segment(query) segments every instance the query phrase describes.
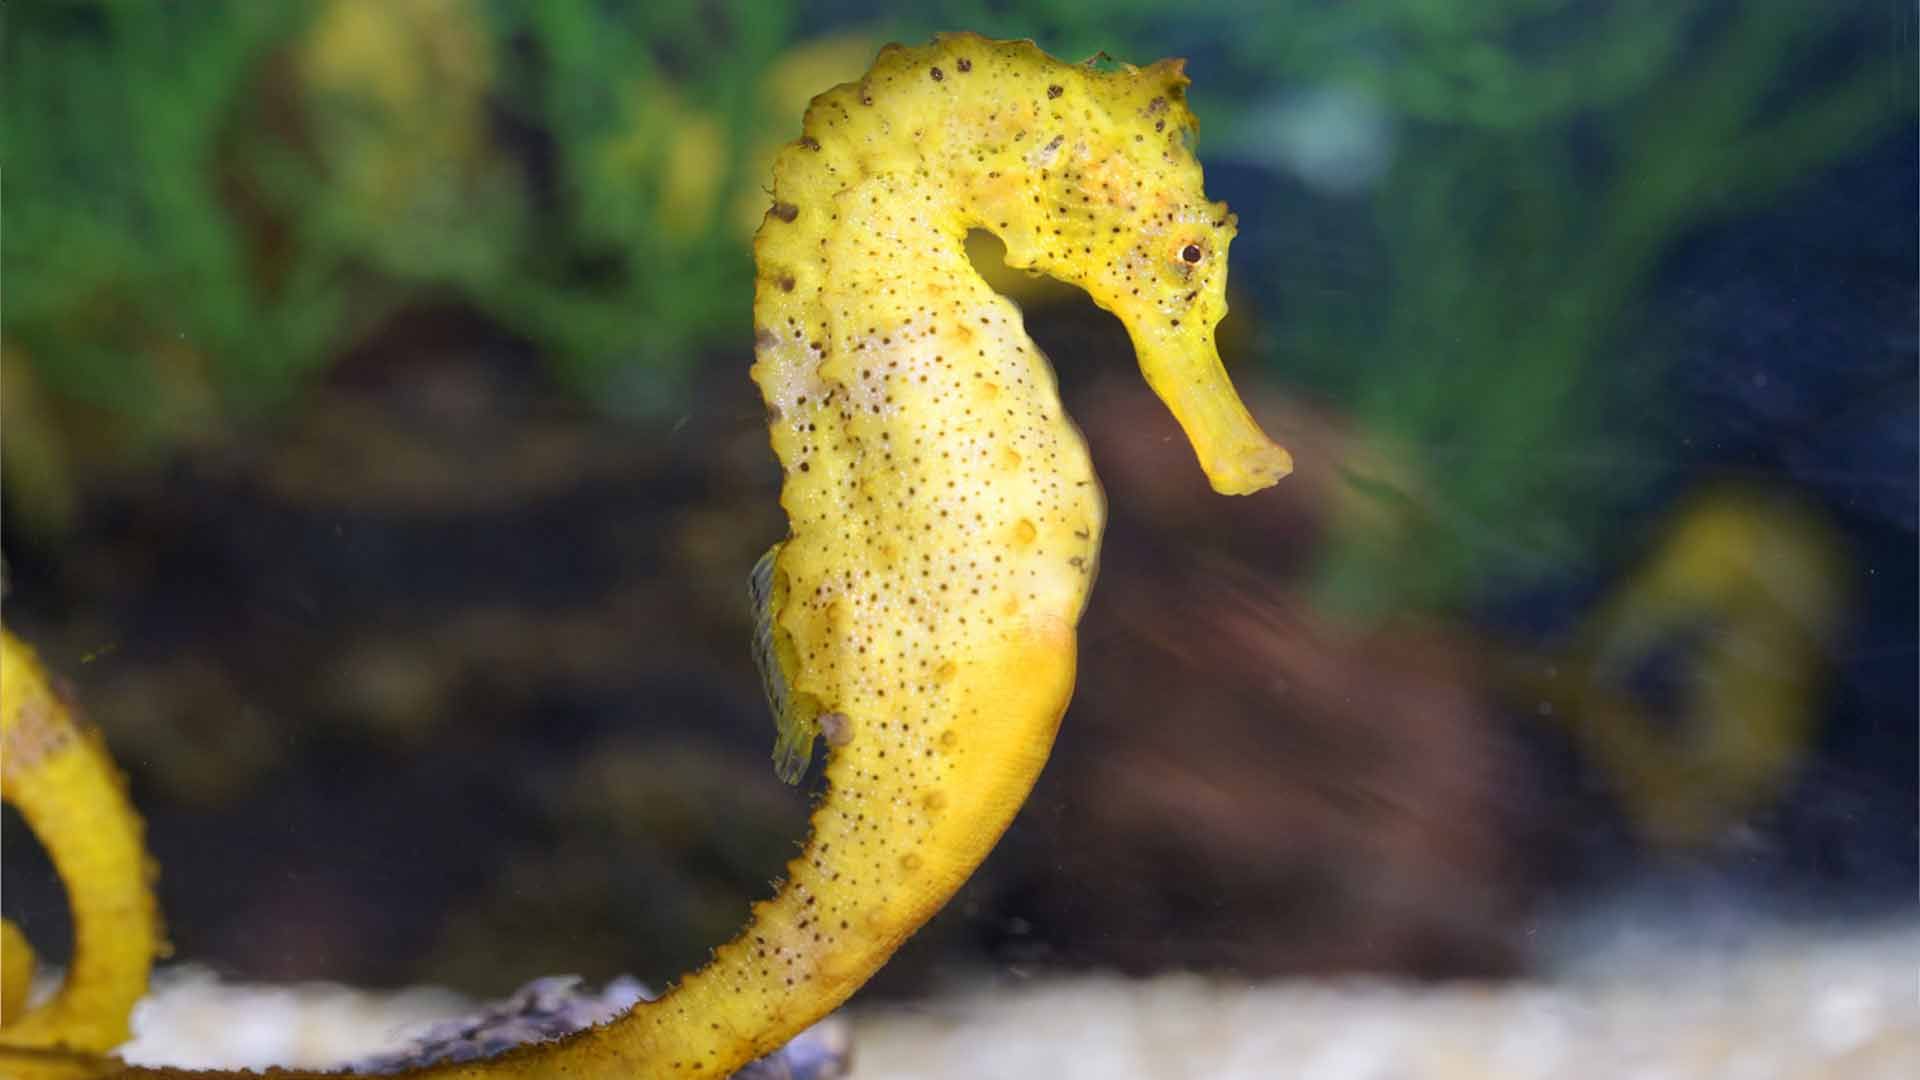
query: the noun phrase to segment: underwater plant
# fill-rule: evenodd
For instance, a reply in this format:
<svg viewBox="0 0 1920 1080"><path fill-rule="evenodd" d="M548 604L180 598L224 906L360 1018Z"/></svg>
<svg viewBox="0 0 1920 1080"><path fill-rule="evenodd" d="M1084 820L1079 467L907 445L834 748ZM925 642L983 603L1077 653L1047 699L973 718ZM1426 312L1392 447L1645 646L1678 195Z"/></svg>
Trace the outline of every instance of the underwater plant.
<svg viewBox="0 0 1920 1080"><path fill-rule="evenodd" d="M71 3L12 11L4 41L5 274L8 287L5 467L26 526L55 536L71 525L74 503L99 477L137 470L283 407L396 312L426 302L458 302L531 345L571 389L616 413L660 416L682 402L684 382L716 342L739 336L737 313L752 292L752 265L739 253L746 205L759 199L770 154L798 118L795 76L823 86L858 73L876 43L856 35L781 56L794 35L790 13L775 6L652 4L491 5L473 0L330 0L313 5Z"/></svg>
<svg viewBox="0 0 1920 1080"><path fill-rule="evenodd" d="M1127 326L1144 376L1183 427L1214 490L1231 495L1262 491L1292 470L1290 455L1263 435L1227 379L1215 343L1236 219L1204 194L1182 61L1105 67L1060 63L1033 45L955 33L918 48L886 47L865 77L814 98L799 139L781 152L756 250L756 362L790 530L752 575L760 615L755 639L777 725L776 770L791 781L803 771L817 737L829 745L825 795L815 804L808 841L772 897L756 905L745 929L664 995L605 1025L485 1061L434 1065L405 1076L723 1076L778 1047L842 1003L953 895L1000 838L1043 767L1075 683L1075 628L1093 583L1106 507L1080 434L1060 406L1052 372L1012 305L980 279L965 254L967 231L988 228L1006 244L1009 262L1077 284ZM210 1074L135 1068L70 1053L99 1046L55 1032L27 1044L62 1052L0 1051L0 1062L37 1076L168 1077ZM54 819L42 838L79 898L94 894L96 871L61 862L87 836ZM46 779L50 797L78 809L96 795L34 770L40 759L22 756L23 775L7 781Z"/></svg>
<svg viewBox="0 0 1920 1080"><path fill-rule="evenodd" d="M1350 49L1319 65L1333 83L1387 102L1404 120L1394 162L1367 198L1381 235L1368 281L1387 280L1385 292L1320 281L1312 303L1288 305L1275 342L1299 382L1340 402L1379 442L1387 468L1346 468L1354 513L1326 547L1317 590L1326 609L1368 618L1404 608L1456 609L1582 566L1608 534L1607 522L1664 476L1655 429L1667 422L1658 390L1677 359L1646 315L1662 259L1702 228L1761 207L1913 116L1906 55L1858 45L1876 15L1835 10L1829 19L1787 6L1632 3L1608 4L1387 5L1375 30L1378 50ZM1808 69L1802 60L1816 45L1831 50L1859 49L1859 63Z"/></svg>

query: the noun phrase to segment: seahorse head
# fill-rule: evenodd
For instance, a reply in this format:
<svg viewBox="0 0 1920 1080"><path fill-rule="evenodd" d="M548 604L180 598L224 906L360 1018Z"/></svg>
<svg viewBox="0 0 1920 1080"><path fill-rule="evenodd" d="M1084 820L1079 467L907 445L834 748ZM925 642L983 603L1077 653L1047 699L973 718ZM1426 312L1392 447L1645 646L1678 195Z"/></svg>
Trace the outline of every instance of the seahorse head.
<svg viewBox="0 0 1920 1080"><path fill-rule="evenodd" d="M1215 328L1224 314L1227 255L1237 222L1224 204L1207 199L1193 145L1198 125L1186 104L1184 62L1170 59L1149 66L1062 64L1028 42L998 42L958 33L919 47L888 46L865 77L817 96L807 112L806 137L776 165L777 217L797 204L830 205L858 178L863 197L918 212L900 228L933 229L958 253L969 229L991 230L1006 245L1007 263L1078 285L1126 325L1146 379L1181 422L1214 488L1227 494L1263 489L1291 470L1290 458L1250 419L1225 374L1215 342ZM816 256L796 246L788 265L803 267ZM777 248L762 251L777 261L788 253Z"/></svg>

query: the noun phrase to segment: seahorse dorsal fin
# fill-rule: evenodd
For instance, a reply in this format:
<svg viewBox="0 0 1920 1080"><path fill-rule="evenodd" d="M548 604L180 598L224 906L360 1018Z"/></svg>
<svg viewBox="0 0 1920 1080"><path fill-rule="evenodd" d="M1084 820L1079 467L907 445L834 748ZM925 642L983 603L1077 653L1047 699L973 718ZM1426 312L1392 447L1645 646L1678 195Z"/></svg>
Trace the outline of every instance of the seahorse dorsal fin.
<svg viewBox="0 0 1920 1080"><path fill-rule="evenodd" d="M777 582L777 559L783 544L775 543L757 560L748 581L748 597L753 616L752 650L777 734L773 755L775 772L784 783L798 784L810 762L815 738L819 731L815 710L808 701L793 693L790 672L792 657L784 656L777 624L779 602L784 599ZM784 651L792 652L789 644Z"/></svg>

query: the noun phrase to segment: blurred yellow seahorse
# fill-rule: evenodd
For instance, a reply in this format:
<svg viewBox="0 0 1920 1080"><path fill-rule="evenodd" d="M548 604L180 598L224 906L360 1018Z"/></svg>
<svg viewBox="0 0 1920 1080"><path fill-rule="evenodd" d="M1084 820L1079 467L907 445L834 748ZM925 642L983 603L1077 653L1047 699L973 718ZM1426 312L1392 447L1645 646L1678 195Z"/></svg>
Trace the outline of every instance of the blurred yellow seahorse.
<svg viewBox="0 0 1920 1080"><path fill-rule="evenodd" d="M1781 798L1814 748L1835 643L1852 607L1848 550L1837 528L1813 506L1785 492L1743 485L1718 485L1693 494L1667 522L1657 543L1590 618L1575 649L1558 664L1511 662L1509 668L1531 671L1509 685L1530 690L1545 703L1611 783L1629 820L1644 839L1658 848L1683 851L1707 846L1732 826Z"/></svg>
<svg viewBox="0 0 1920 1080"><path fill-rule="evenodd" d="M804 769L816 734L828 741L827 790L814 809L809 839L773 897L756 905L745 929L663 997L594 1030L492 1059L406 1074L436 1077L672 1077L725 1075L776 1048L839 1005L947 900L994 845L1029 792L1048 754L1075 679L1075 627L1094 578L1105 507L1082 438L1063 412L1049 365L1023 330L1019 311L974 273L963 247L969 229L989 229L1006 244L1008 262L1078 285L1125 323L1147 380L1181 422L1215 490L1250 494L1286 475L1291 459L1256 427L1226 377L1215 346L1234 217L1204 196L1180 60L1109 71L1055 61L1032 44L952 34L921 48L886 47L866 76L813 99L800 138L777 157L771 206L757 235L756 380L765 398L790 529L753 574L761 610L756 640L780 732L776 768L791 781ZM127 1070L128 1076L202 1075L163 1070Z"/></svg>

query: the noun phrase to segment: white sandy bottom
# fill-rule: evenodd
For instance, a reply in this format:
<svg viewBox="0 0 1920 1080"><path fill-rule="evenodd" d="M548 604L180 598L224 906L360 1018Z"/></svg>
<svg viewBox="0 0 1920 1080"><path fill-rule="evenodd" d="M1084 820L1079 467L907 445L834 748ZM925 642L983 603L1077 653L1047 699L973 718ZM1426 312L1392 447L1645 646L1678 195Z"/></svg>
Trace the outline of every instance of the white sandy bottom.
<svg viewBox="0 0 1920 1080"><path fill-rule="evenodd" d="M1549 981L1424 986L1389 980L1300 980L1250 985L1180 975L1141 980L1091 977L978 987L914 1007L868 1013L855 1023L856 1080L1167 1078L1345 1080L1616 1078L1631 1080L1920 1077L1920 932L1905 930L1841 940L1774 940L1740 949L1637 950Z"/></svg>
<svg viewBox="0 0 1920 1080"><path fill-rule="evenodd" d="M403 1043L410 1034L465 1011L471 1003L454 992L429 988L390 992L369 992L331 983L304 983L281 986L224 982L211 972L193 965L177 965L157 973L151 992L136 1007L132 1019L133 1039L118 1050L121 1056L135 1065L262 1069L272 1065L316 1069L371 1056Z"/></svg>
<svg viewBox="0 0 1920 1080"><path fill-rule="evenodd" d="M1633 1080L1920 1077L1920 926L1837 936L1765 935L1738 947L1687 947L1668 940L1604 949L1550 979L1432 986L1381 979L1240 982L1172 975L1143 980L1106 976L981 980L911 1005L856 1011L853 1080L1125 1080L1129 1078L1384 1080L1617 1077ZM201 1066L328 1065L390 1048L420 1026L458 1013L466 1002L442 991L371 994L323 984L280 988L226 984L190 969L168 974L136 1014L136 1040L123 1051L133 1061Z"/></svg>

